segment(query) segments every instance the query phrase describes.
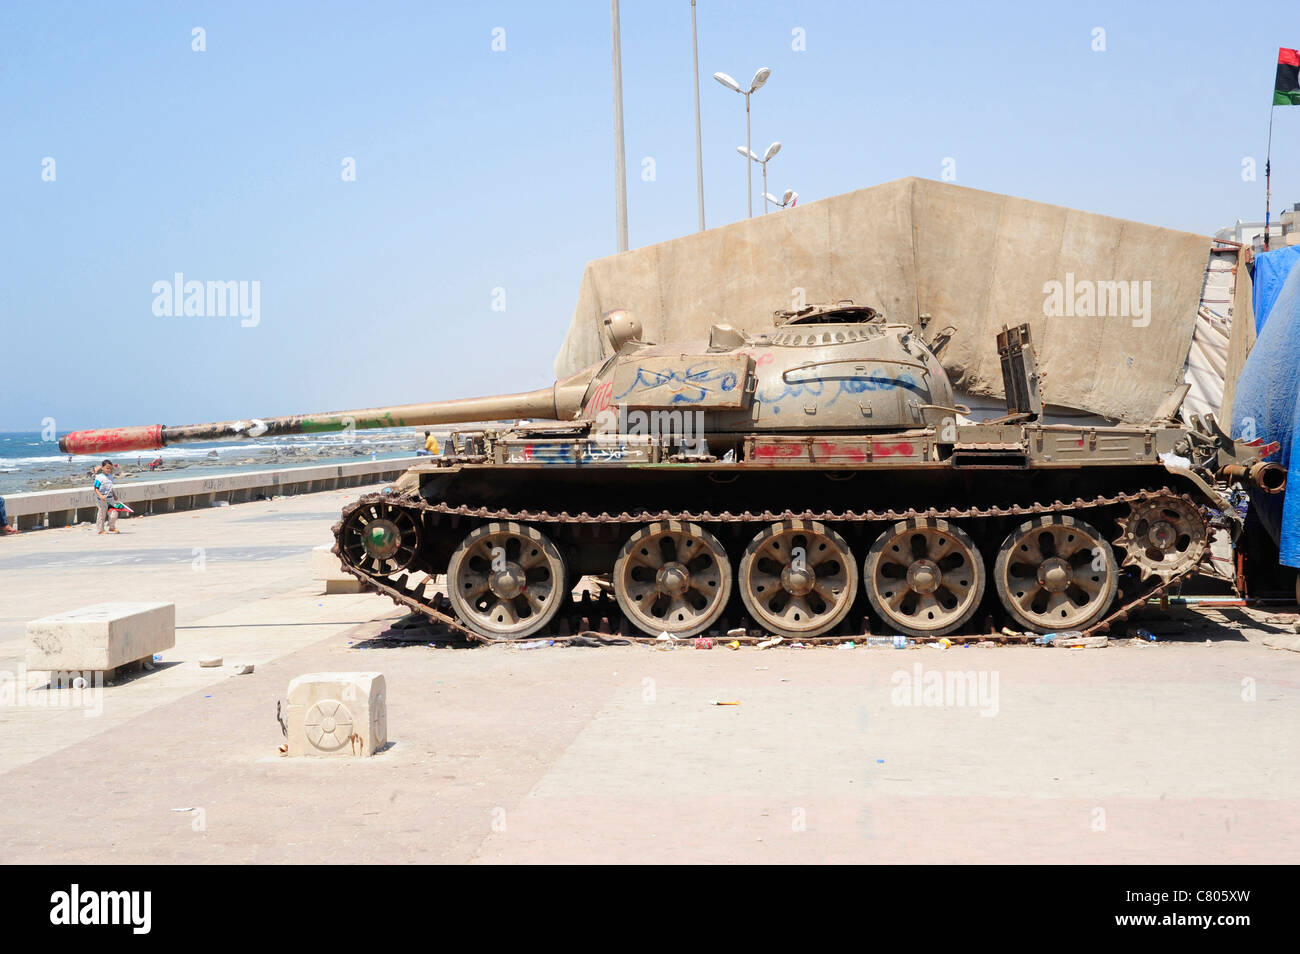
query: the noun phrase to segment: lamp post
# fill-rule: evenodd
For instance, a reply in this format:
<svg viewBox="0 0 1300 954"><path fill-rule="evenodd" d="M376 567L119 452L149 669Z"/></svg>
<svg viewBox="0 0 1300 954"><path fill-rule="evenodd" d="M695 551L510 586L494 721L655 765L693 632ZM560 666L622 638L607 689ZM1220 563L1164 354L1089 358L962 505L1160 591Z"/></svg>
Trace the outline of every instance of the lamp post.
<svg viewBox="0 0 1300 954"><path fill-rule="evenodd" d="M792 190L786 190L780 200L771 194L765 192L765 199L783 209L788 206L792 206L797 203L798 193Z"/></svg>
<svg viewBox="0 0 1300 954"><path fill-rule="evenodd" d="M699 228L702 232L706 228L705 219L700 112L698 54L698 39L696 21L696 0L691 0L692 37L693 45L693 72L695 128L697 163L697 197Z"/></svg>
<svg viewBox="0 0 1300 954"><path fill-rule="evenodd" d="M758 163L762 166L763 181L764 213L767 214L767 201L775 201L770 199L767 190L766 164L781 150L781 144L778 140L770 145L761 159L746 147L737 147L737 151L748 159Z"/></svg>
<svg viewBox="0 0 1300 954"><path fill-rule="evenodd" d="M714 74L714 78L721 84L745 97L747 135L746 144L746 150L750 150L751 142L750 96L765 84L770 76L770 68L763 67L756 72L748 89L743 89L736 80L726 73L718 72ZM747 192L748 214L752 218L752 169L747 161Z"/></svg>
<svg viewBox="0 0 1300 954"><path fill-rule="evenodd" d="M611 0L611 32L613 87L613 104L615 135L615 170L617 251L623 252L628 250L627 195L622 85L620 25L619 0Z"/></svg>

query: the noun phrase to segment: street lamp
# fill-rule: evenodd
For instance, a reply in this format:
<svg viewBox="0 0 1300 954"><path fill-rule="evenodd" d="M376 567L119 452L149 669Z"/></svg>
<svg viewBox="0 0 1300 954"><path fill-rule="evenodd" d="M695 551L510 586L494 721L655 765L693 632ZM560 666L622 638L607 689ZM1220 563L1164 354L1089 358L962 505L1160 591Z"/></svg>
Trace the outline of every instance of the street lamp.
<svg viewBox="0 0 1300 954"><path fill-rule="evenodd" d="M737 151L748 159L758 163L762 166L763 176L764 213L766 214L769 197L767 187L766 164L781 150L781 144L778 140L770 145L761 159L746 147L737 147Z"/></svg>
<svg viewBox="0 0 1300 954"><path fill-rule="evenodd" d="M797 204L798 193L792 190L786 190L781 199L779 199L769 193L764 193L765 199L782 209Z"/></svg>
<svg viewBox="0 0 1300 954"><path fill-rule="evenodd" d="M714 74L715 80L732 90L745 96L747 134L746 149L751 146L750 121L750 96L765 84L769 77L771 72L769 68L763 67L756 72L748 89L743 89L736 80L726 73L718 72ZM747 162L747 191L748 215L752 218L752 170Z"/></svg>

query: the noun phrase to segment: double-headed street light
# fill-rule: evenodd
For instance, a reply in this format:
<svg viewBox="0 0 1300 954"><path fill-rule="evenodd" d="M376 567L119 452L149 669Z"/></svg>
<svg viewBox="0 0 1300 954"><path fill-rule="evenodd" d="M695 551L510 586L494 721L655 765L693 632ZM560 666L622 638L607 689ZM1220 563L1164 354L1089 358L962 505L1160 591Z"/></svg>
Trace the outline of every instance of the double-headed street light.
<svg viewBox="0 0 1300 954"><path fill-rule="evenodd" d="M798 193L793 190L786 190L780 199L767 192L764 193L765 200L774 204L783 209L796 203L798 198Z"/></svg>
<svg viewBox="0 0 1300 954"><path fill-rule="evenodd" d="M737 151L751 161L759 163L762 167L763 176L764 213L767 214L767 201L775 201L770 199L767 190L766 164L781 150L781 142L772 142L761 159L746 147L737 147Z"/></svg>
<svg viewBox="0 0 1300 954"><path fill-rule="evenodd" d="M715 80L732 90L745 96L747 135L746 146L747 158L753 155L749 150L751 145L750 122L750 96L765 84L769 77L771 72L769 68L763 67L756 72L748 89L742 88L736 80L726 73L718 72L714 74ZM752 218L752 169L747 161L747 191L748 215Z"/></svg>

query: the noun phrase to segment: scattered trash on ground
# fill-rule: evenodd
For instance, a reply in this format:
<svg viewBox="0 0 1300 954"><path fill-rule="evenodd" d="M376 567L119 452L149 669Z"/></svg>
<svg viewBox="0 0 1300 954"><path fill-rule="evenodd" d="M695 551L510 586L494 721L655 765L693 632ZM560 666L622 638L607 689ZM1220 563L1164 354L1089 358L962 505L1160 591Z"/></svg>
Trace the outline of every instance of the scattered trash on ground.
<svg viewBox="0 0 1300 954"><path fill-rule="evenodd" d="M1271 635L1263 638L1262 643L1265 647L1271 649L1286 650L1294 652L1300 652L1300 636L1291 636Z"/></svg>
<svg viewBox="0 0 1300 954"><path fill-rule="evenodd" d="M712 700L709 705L716 706L736 706L740 705L740 701L724 701Z"/></svg>
<svg viewBox="0 0 1300 954"><path fill-rule="evenodd" d="M198 663L201 668L220 668L223 664L223 658L218 656L199 657Z"/></svg>

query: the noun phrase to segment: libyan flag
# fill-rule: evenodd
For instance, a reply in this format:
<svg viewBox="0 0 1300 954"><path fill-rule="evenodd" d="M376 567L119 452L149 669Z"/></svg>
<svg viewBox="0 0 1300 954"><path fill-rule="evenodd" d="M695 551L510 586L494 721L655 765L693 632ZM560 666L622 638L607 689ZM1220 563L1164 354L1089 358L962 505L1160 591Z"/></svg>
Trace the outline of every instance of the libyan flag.
<svg viewBox="0 0 1300 954"><path fill-rule="evenodd" d="M1281 48L1279 51L1273 105L1300 105L1300 50Z"/></svg>

